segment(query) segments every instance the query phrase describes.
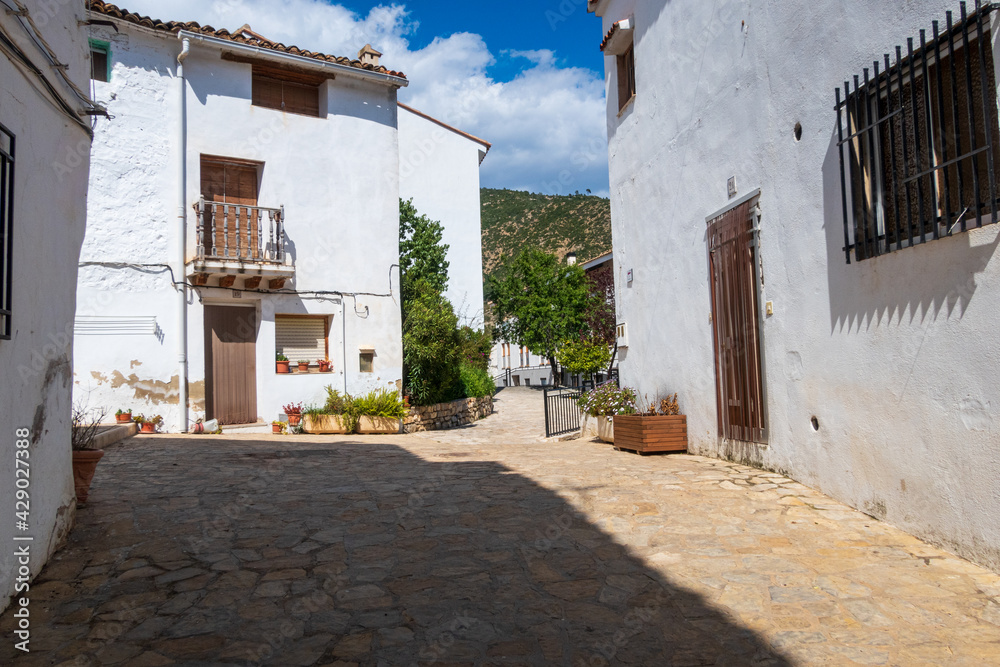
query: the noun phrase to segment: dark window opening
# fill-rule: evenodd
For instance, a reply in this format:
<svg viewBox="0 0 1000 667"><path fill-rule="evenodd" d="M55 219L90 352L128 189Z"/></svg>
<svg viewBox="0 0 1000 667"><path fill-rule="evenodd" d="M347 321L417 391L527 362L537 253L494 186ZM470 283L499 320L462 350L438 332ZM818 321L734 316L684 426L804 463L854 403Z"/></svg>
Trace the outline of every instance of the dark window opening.
<svg viewBox="0 0 1000 667"><path fill-rule="evenodd" d="M619 110L623 109L626 105L636 94L635 66L634 57L634 44L629 46L625 52L621 55L617 56L617 70L618 92Z"/></svg>
<svg viewBox="0 0 1000 667"><path fill-rule="evenodd" d="M931 37L922 29L918 42L911 38L906 48L896 47L894 65L889 54L854 79L837 92L838 126L842 177L845 250L849 264L852 251L858 261L996 222L1000 187L1000 146L992 40L986 16L995 9L988 5L967 16L965 3L961 3L961 16L956 25L949 11L944 26L934 21Z"/></svg>
<svg viewBox="0 0 1000 667"><path fill-rule="evenodd" d="M362 352L360 355L360 372L365 373L373 373L374 353L370 352Z"/></svg>
<svg viewBox="0 0 1000 667"><path fill-rule="evenodd" d="M10 339L12 332L11 322L12 312L12 278L13 242L12 235L14 191L14 171L15 137L0 124L0 339Z"/></svg>
<svg viewBox="0 0 1000 667"><path fill-rule="evenodd" d="M91 79L95 81L106 82L110 81L110 46L106 43L91 40L90 45L91 67Z"/></svg>
<svg viewBox="0 0 1000 667"><path fill-rule="evenodd" d="M326 79L314 75L284 70L261 65L254 65L252 80L252 105L259 106L304 115L320 117L320 85Z"/></svg>

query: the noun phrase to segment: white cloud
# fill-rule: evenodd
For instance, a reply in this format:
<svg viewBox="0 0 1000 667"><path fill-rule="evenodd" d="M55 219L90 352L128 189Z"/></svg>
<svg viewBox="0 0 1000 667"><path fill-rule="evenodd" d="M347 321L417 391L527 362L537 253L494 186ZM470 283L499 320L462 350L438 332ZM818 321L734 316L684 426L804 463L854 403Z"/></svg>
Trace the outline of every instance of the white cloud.
<svg viewBox="0 0 1000 667"><path fill-rule="evenodd" d="M354 57L366 42L383 52L382 62L389 68L405 72L411 85L400 92L399 100L493 143L493 148L481 169L484 186L562 193L588 189L607 194L607 162L604 84L602 77L585 68L559 67L557 53L547 49L524 51L499 51L499 58L524 59L530 64L510 82L491 79L487 69L498 60L481 36L467 32L437 37L423 48L411 49L409 38L416 29L418 18L403 4L377 6L364 16L321 0L194 0L126 0L128 9L164 20L194 20L217 28L236 29L246 23L268 38L305 49Z"/></svg>

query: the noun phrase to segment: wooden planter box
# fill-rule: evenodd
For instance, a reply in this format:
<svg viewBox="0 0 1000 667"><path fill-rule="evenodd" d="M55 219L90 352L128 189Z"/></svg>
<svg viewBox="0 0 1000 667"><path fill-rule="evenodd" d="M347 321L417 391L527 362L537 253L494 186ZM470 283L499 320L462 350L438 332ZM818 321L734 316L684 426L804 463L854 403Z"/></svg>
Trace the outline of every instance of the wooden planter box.
<svg viewBox="0 0 1000 667"><path fill-rule="evenodd" d="M302 420L302 428L306 433L315 434L339 434L346 433L347 429L339 415L324 415L316 417L309 415L305 415Z"/></svg>
<svg viewBox="0 0 1000 667"><path fill-rule="evenodd" d="M358 425L358 432L361 434L396 434L400 433L402 420L365 416L361 416Z"/></svg>
<svg viewBox="0 0 1000 667"><path fill-rule="evenodd" d="M687 450L687 432L686 415L660 416L618 415L613 418L614 444L616 449L623 449L641 453L656 452L682 452Z"/></svg>

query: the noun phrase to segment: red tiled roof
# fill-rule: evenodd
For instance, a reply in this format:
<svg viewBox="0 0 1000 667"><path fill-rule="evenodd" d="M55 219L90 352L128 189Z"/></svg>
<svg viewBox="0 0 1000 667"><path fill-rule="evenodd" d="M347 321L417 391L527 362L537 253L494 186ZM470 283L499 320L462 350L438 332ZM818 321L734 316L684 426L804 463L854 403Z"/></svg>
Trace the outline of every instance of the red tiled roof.
<svg viewBox="0 0 1000 667"><path fill-rule="evenodd" d="M619 22L615 22L605 36L600 46L600 50L604 51L608 43L613 36L617 31L619 27Z"/></svg>
<svg viewBox="0 0 1000 667"><path fill-rule="evenodd" d="M296 46L289 46L269 40L254 32L246 25L234 32L223 29L217 30L209 26L202 26L196 22L163 21L138 14L101 0L90 0L88 4L90 10L96 14L120 20L150 29L173 33L177 33L183 30L251 46L269 49L277 52L295 55L401 78L406 78L402 72L394 71L380 65L363 64L360 60L329 55L301 49Z"/></svg>
<svg viewBox="0 0 1000 667"><path fill-rule="evenodd" d="M463 131L403 103L397 102L398 106L414 114L438 125L468 139L485 146L488 152L492 147L491 143L485 140Z"/></svg>

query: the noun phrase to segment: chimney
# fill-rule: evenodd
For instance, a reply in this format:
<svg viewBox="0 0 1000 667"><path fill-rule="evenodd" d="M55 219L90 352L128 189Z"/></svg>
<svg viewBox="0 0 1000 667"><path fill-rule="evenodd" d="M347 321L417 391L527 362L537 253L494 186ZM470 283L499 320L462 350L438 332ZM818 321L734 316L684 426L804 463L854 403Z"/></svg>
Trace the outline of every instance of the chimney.
<svg viewBox="0 0 1000 667"><path fill-rule="evenodd" d="M577 256L575 252L569 252L565 257L567 265L572 266L577 264Z"/></svg>
<svg viewBox="0 0 1000 667"><path fill-rule="evenodd" d="M374 49L370 44L366 44L359 53L358 57L363 65L371 65L378 68L380 57L383 54Z"/></svg>

